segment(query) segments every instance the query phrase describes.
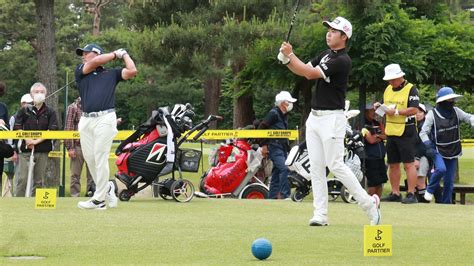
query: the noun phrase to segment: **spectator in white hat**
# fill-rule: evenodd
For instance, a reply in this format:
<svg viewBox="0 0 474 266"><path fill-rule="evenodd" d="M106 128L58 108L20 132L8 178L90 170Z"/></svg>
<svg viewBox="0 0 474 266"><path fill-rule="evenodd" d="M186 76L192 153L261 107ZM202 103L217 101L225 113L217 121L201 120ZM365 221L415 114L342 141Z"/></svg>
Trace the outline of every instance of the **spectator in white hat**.
<svg viewBox="0 0 474 266"><path fill-rule="evenodd" d="M288 168L285 164L289 149L289 140L286 138L268 139L260 143L263 147L264 150L268 149L269 157L273 164L272 175L270 184L269 199L289 199L290 195L290 186L288 180ZM288 130L288 114L293 108L293 103L297 101L297 99L293 98L288 91L282 91L275 96L275 106L268 113L259 126L259 129L263 129Z"/></svg>
<svg viewBox="0 0 474 266"><path fill-rule="evenodd" d="M454 181L458 158L462 155L462 149L460 135L460 121L464 121L474 127L474 115L465 112L459 108L454 107L455 101L463 96L455 94L453 89L449 87L442 87L437 94L436 107L427 113L425 122L420 133L420 137L427 149L427 154L431 154L434 159L435 170L431 176L429 184L423 197L428 201L432 201L434 193L440 190L440 182L442 178L444 182L440 200L437 197L437 202L448 204L452 204L452 196Z"/></svg>
<svg viewBox="0 0 474 266"><path fill-rule="evenodd" d="M392 201L406 203L416 203L415 189L417 180L417 175L414 163L415 157L415 145L417 137L415 115L418 109L419 101L418 91L414 85L405 80L404 73L398 64L391 64L385 67L385 74L383 79L389 83L384 92L383 100L385 109L386 121L385 132L387 136L387 141L386 145L387 151L387 161L389 165L389 177L392 191L388 196L382 199L382 201ZM400 182L401 176L400 163L403 163L407 178L408 189L406 197L403 200L400 191ZM381 104L376 102L375 107L378 108Z"/></svg>

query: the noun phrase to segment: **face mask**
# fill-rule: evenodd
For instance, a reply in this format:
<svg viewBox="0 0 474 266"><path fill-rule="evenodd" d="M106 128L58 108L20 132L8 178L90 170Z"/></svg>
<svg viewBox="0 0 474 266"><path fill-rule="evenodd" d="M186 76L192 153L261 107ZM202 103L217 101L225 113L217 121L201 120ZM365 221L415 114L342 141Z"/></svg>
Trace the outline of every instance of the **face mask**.
<svg viewBox="0 0 474 266"><path fill-rule="evenodd" d="M45 94L41 93L38 93L33 95L33 100L35 104L39 104L44 102L45 100Z"/></svg>
<svg viewBox="0 0 474 266"><path fill-rule="evenodd" d="M441 107L439 108L441 108L445 110L452 110L454 106L454 102L452 101L444 101L437 104Z"/></svg>
<svg viewBox="0 0 474 266"><path fill-rule="evenodd" d="M291 102L289 102L287 108L287 112L290 112L293 108L293 103Z"/></svg>

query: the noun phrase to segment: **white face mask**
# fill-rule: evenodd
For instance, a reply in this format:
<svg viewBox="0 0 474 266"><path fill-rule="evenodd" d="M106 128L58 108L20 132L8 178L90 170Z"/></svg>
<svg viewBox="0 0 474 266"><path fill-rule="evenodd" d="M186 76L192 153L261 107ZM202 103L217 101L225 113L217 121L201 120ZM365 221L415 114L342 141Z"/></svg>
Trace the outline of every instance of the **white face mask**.
<svg viewBox="0 0 474 266"><path fill-rule="evenodd" d="M287 108L287 112L290 112L293 108L293 103L291 102L289 102Z"/></svg>
<svg viewBox="0 0 474 266"><path fill-rule="evenodd" d="M44 102L45 100L45 94L41 93L37 93L33 95L33 100L35 104L40 104Z"/></svg>

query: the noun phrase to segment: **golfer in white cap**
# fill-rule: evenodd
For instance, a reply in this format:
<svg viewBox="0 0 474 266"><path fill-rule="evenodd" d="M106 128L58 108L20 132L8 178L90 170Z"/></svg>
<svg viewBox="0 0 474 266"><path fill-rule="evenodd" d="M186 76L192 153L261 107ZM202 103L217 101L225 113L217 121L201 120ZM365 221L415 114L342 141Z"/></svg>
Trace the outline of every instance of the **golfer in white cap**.
<svg viewBox="0 0 474 266"><path fill-rule="evenodd" d="M309 222L310 226L323 226L328 225L328 193L326 173L326 166L347 188L367 214L371 224L380 224L379 198L377 195L369 196L350 169L343 162L344 150L344 142L347 120L344 114L346 92L348 87L348 78L351 68L351 59L346 52L346 45L352 34L352 25L348 20L342 17L338 17L332 21L324 21L323 25L327 27L326 44L330 48L324 51L307 63L302 62L293 52L291 44L283 42L280 49L279 60L289 68L293 73L316 81L315 90L312 97L312 110L306 122L306 138L310 163L311 180L314 200L313 201L314 210L313 215Z"/></svg>

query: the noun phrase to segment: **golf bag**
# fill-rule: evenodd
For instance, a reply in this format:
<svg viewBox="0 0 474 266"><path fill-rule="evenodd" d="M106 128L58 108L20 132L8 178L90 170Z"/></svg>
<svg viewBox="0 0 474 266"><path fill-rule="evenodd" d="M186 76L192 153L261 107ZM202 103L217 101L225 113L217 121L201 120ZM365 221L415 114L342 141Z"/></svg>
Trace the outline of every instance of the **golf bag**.
<svg viewBox="0 0 474 266"><path fill-rule="evenodd" d="M204 197L215 196L228 196L247 199L264 199L268 198L269 187L260 179L255 176L260 167L263 158L260 148L256 145L252 145L246 140L239 139L237 140L231 140L226 143L221 145L209 158L211 168L201 177L200 188L201 193L196 195Z"/></svg>
<svg viewBox="0 0 474 266"><path fill-rule="evenodd" d="M192 199L194 192L194 188L191 182L182 178L182 171L197 172L201 155L200 151L181 149L180 146L194 131L201 130L193 139L199 138L208 128L211 121L217 120L218 116L210 115L208 119L193 127L192 120L194 113L191 105L176 104L170 113L169 107L163 107L153 111L151 117L144 123L129 137L118 146L115 153L118 157L116 161L118 172L114 175L127 187L119 193L119 199L126 202L135 194L156 181L160 196L165 199L174 199L179 202L186 202ZM159 176L168 175L172 176L161 181L157 180ZM174 170L178 170L179 178L175 178Z"/></svg>
<svg viewBox="0 0 474 266"><path fill-rule="evenodd" d="M291 199L296 202L302 201L311 191L310 161L308 155L306 144L306 142L304 142L292 148L285 163L288 167L290 171L289 176L288 176L291 188L295 188L291 195ZM364 173L363 160L365 156L363 137L361 133L357 131L353 131L349 124L347 124L346 129L345 147L344 162L351 170L357 178L360 183L364 182ZM328 177L327 181L328 187L328 193L331 199L336 200L340 195L344 202L351 203L355 203L356 201L347 189L337 177ZM360 112L357 110L345 111L347 119L357 116ZM326 175L329 176L329 171L326 167Z"/></svg>

